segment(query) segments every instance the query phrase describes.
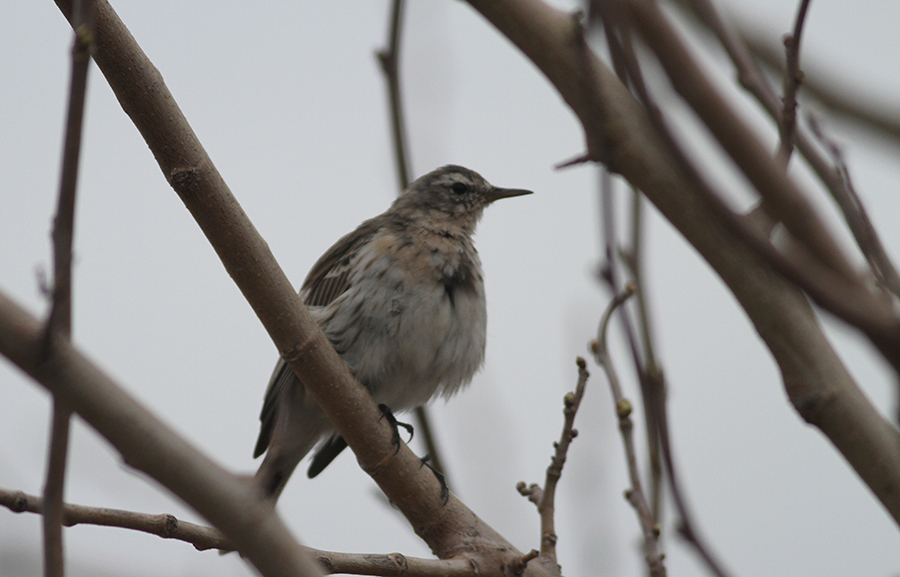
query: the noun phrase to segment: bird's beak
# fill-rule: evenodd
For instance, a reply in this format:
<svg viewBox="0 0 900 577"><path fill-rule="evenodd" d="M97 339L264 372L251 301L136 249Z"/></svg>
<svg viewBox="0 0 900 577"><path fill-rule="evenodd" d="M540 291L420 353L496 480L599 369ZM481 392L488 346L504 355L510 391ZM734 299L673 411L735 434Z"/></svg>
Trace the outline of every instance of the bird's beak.
<svg viewBox="0 0 900 577"><path fill-rule="evenodd" d="M534 192L522 189L511 189L495 187L485 194L485 197L490 203L500 199L531 194Z"/></svg>

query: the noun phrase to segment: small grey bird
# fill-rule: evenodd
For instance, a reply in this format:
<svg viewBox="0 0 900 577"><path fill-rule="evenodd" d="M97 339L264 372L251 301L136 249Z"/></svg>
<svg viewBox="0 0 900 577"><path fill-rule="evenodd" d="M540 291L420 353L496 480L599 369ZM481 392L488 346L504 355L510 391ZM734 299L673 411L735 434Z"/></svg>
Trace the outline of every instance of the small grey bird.
<svg viewBox="0 0 900 577"><path fill-rule="evenodd" d="M486 309L481 263L472 238L484 208L497 199L529 194L528 190L495 188L476 172L450 164L420 177L401 193L386 212L361 224L356 230L340 239L314 264L299 293L314 318L356 378L372 393L374 400L396 411L412 410L438 395L449 397L470 381L483 362L486 338ZM269 383L260 417L261 427L253 457L267 453L255 477L267 498L277 499L295 468L311 449L328 435L313 459L308 475L315 477L347 445L283 359L278 361Z"/></svg>

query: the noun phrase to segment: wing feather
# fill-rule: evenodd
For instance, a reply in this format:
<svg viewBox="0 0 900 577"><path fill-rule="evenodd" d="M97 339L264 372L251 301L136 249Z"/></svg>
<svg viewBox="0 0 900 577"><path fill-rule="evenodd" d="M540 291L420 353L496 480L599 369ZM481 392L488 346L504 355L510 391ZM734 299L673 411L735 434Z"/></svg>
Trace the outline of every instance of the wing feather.
<svg viewBox="0 0 900 577"><path fill-rule="evenodd" d="M371 240L381 227L381 223L375 218L364 222L353 232L343 237L324 253L311 269L300 291L301 297L307 306L327 306L350 288L350 264L361 247ZM254 453L254 459L264 453L270 443L277 416L277 401L283 390L295 380L293 373L283 359L279 359L266 390L263 406L260 415L261 427Z"/></svg>

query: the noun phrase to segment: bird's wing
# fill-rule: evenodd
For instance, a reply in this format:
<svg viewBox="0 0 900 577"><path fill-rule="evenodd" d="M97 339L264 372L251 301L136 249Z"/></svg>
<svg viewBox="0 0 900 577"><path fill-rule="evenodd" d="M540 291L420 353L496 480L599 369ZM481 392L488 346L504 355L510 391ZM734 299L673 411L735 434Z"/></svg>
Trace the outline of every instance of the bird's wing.
<svg viewBox="0 0 900 577"><path fill-rule="evenodd" d="M377 220L373 219L364 222L353 232L344 236L320 257L309 273L300 291L301 296L307 306L327 306L350 287L350 263L360 248L368 242L381 227ZM291 383L293 374L290 368L283 359L279 359L266 390L263 406L260 415L261 426L254 452L254 459L264 453L270 442L276 419L277 400L282 395L281 391Z"/></svg>
<svg viewBox="0 0 900 577"><path fill-rule="evenodd" d="M302 298L307 306L325 306L329 304L346 291L350 286L349 274L351 262L362 246L369 242L374 235L381 228L381 224L376 218L364 222L353 232L343 237L324 253L311 269L300 291Z"/></svg>

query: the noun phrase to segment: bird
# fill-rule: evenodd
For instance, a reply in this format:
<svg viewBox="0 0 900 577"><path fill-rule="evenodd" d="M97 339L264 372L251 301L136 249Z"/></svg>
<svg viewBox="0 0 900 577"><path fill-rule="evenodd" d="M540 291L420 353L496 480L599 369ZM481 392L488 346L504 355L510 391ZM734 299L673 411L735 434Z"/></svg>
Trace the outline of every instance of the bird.
<svg viewBox="0 0 900 577"><path fill-rule="evenodd" d="M499 199L531 194L530 190L495 187L474 171L457 165L446 165L421 176L404 189L385 212L364 222L339 240L313 265L299 293L312 316L357 380L367 388L375 401L391 411L404 411L416 408L439 396L448 398L468 384L483 364L486 344L486 305L481 263L472 238L484 208ZM260 430L253 458L266 454L254 478L264 497L276 501L296 467L312 449L318 445L307 475L315 478L347 445L286 362L280 358L269 381L260 415Z"/></svg>

